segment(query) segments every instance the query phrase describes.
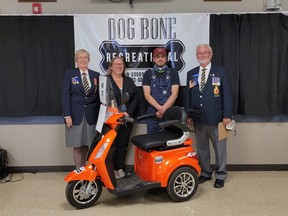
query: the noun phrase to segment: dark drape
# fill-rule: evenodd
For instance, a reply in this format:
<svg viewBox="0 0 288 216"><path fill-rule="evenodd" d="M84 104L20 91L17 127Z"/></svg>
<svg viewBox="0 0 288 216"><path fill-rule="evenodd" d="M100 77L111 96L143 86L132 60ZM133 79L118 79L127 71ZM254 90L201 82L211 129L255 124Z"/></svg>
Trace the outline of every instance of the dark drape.
<svg viewBox="0 0 288 216"><path fill-rule="evenodd" d="M233 14L227 15L211 15L210 26L210 43L214 53L213 61L222 65L229 71L233 86L234 104L234 114L255 115L267 115L288 114L288 21L288 17L279 13L272 13L270 14L245 14L237 15Z"/></svg>
<svg viewBox="0 0 288 216"><path fill-rule="evenodd" d="M213 54L212 63L216 63L225 67L229 74L230 79L233 84L232 86L233 92L233 114L237 113L238 102L239 101L235 99L238 98L239 92L239 49L240 27L239 16L234 14L228 15L210 15L210 44L213 50Z"/></svg>
<svg viewBox="0 0 288 216"><path fill-rule="evenodd" d="M74 67L74 35L73 16L0 16L0 48L1 52L0 63L0 117L37 116L42 116L61 115L61 95L63 75L66 69Z"/></svg>
<svg viewBox="0 0 288 216"><path fill-rule="evenodd" d="M0 65L0 117L61 115L61 89L63 73L68 68L74 67L74 35L73 16L0 16L0 48L1 52ZM288 114L288 17L280 13L270 13L266 14L233 14L211 15L210 26L210 43L214 51L213 62L224 66L228 71L232 82L234 101L233 108L234 114L253 115L269 115Z"/></svg>

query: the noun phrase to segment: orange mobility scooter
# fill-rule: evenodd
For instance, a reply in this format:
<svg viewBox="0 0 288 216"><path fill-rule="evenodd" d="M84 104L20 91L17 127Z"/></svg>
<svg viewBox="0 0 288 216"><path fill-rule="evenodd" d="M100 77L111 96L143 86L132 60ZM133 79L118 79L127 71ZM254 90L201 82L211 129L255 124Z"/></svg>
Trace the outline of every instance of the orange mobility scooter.
<svg viewBox="0 0 288 216"><path fill-rule="evenodd" d="M65 177L65 181L68 182L66 188L66 198L71 205L78 209L88 208L94 205L100 196L102 191L102 187L106 187L110 193L120 196L160 187L166 188L168 195L173 201L180 202L189 200L196 192L198 187L198 177L200 173L200 168L198 164L197 154L192 146L192 141L189 137L189 131L186 125L186 111L180 107L172 107L167 110L164 115L165 120L159 124L163 129L160 133L151 134L137 135L131 138L131 142L135 145L135 151L134 172L133 176L116 179L112 160L113 146L113 142L116 136L119 125L134 121L133 119L125 117L116 106L113 92L110 81L107 77L100 76L100 95L101 105L99 113L99 118L96 126L98 133L91 146L88 153L88 161L86 166L74 170ZM127 102L128 95L123 93L122 103Z"/></svg>

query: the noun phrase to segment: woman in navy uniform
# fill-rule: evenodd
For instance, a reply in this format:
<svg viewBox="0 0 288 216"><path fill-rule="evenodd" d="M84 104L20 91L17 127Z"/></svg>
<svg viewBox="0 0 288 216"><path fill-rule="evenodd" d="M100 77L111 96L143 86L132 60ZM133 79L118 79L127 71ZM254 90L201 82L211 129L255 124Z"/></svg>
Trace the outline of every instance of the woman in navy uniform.
<svg viewBox="0 0 288 216"><path fill-rule="evenodd" d="M200 118L199 122L194 122L195 132L197 144L197 149L200 165L202 170L199 179L200 184L205 182L211 180L213 171L210 164L210 158L209 139L211 140L215 154L215 179L214 187L219 188L224 187L224 182L227 176L226 166L227 156L227 148L226 144L227 138L219 141L218 138L218 123L223 122L224 126L231 122L232 114L232 92L230 82L227 73L224 68L210 63L213 55L212 48L206 44L197 45L196 53L197 59L200 65L187 73L188 104L186 105L190 108L200 110L204 112L204 115Z"/></svg>
<svg viewBox="0 0 288 216"><path fill-rule="evenodd" d="M75 60L77 65L76 69L67 70L64 76L62 96L63 115L66 127L65 128L66 147L73 147L73 155L76 169L85 165L88 148L91 144L96 134L95 126L97 121L100 104L98 89L99 73L87 68L90 60L90 56L89 52L83 49L76 51Z"/></svg>

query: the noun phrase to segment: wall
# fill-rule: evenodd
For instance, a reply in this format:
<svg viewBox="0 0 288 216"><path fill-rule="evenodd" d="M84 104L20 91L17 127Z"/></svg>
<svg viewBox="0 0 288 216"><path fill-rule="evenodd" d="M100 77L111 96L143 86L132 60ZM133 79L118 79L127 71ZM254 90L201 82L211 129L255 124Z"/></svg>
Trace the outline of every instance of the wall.
<svg viewBox="0 0 288 216"><path fill-rule="evenodd" d="M45 125L41 124L17 125L10 125L0 125L0 145L8 151L10 160L9 165L13 167L58 166L64 166L73 165L72 150L65 147L64 132L64 124L51 124ZM121 3L112 3L107 0L57 0L57 3L42 3L44 14L67 14L90 13L186 13L206 12L211 13L254 12L263 12L263 0L243 0L239 2L219 2L213 3L200 0L134 0L134 8L130 8L127 0ZM259 165L263 164L278 165L288 164L288 156L287 158L288 147L287 143L288 137L288 123L237 123L237 134L228 138L228 164L237 165ZM18 0L0 0L0 12L2 15L7 14L31 14L32 8L32 3L18 3ZM145 132L145 125L136 125L133 133L136 134ZM282 1L282 11L288 11L288 0ZM133 154L129 154L128 159L130 164L133 159Z"/></svg>
<svg viewBox="0 0 288 216"><path fill-rule="evenodd" d="M73 165L72 150L65 147L64 132L64 124L48 125L40 125L0 125L0 145L8 151L10 161L9 166L16 167L31 167L38 166L42 167L49 166L64 166ZM288 159L287 155L288 147L287 143L288 137L288 123L237 123L236 130L236 134L232 133L228 139L228 165L281 165L288 164ZM135 124L132 135L142 134L146 132L146 124ZM128 165L133 164L133 152L129 152L126 160ZM191 136L194 140L194 135L192 132ZM212 154L212 160L214 160L213 153Z"/></svg>
<svg viewBox="0 0 288 216"><path fill-rule="evenodd" d="M207 13L234 12L263 12L263 0L245 0L233 2L234 1L205 2L202 0L134 0L134 8L129 8L129 0L125 0L120 3L113 3L108 0L57 0L57 3L42 3L43 11L44 14L59 14L96 13L187 13L196 12L194 13L203 12ZM3 14L32 14L32 3L18 3L18 0L0 0L0 12ZM282 11L288 11L288 0L282 0Z"/></svg>

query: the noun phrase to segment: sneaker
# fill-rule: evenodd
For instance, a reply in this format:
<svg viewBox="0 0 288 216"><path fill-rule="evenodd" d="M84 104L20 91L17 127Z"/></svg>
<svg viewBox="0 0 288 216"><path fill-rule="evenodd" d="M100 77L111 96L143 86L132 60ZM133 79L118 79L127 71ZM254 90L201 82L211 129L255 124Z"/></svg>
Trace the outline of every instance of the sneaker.
<svg viewBox="0 0 288 216"><path fill-rule="evenodd" d="M123 169L120 169L117 171L119 178L123 178L125 175L125 171L124 173Z"/></svg>
<svg viewBox="0 0 288 216"><path fill-rule="evenodd" d="M114 170L115 178L117 179L121 178L120 177L118 173L118 171Z"/></svg>

